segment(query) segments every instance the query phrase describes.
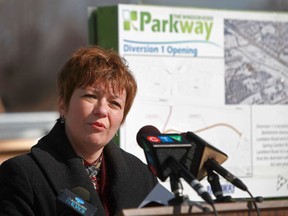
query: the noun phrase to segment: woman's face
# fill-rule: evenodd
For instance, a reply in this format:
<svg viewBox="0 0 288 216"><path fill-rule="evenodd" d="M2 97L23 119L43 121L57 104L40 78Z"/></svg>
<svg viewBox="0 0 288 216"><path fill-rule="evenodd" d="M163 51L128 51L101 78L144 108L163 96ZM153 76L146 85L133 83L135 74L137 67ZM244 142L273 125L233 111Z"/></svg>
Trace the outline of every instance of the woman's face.
<svg viewBox="0 0 288 216"><path fill-rule="evenodd" d="M91 86L84 88L76 88L71 97L68 107L65 106L63 100L60 100L60 113L65 119L65 127L67 136L75 151L83 156L89 152L94 152L104 147L113 137L119 128L123 118L126 96L126 90L116 94L115 95L111 89L108 93L102 86Z"/></svg>

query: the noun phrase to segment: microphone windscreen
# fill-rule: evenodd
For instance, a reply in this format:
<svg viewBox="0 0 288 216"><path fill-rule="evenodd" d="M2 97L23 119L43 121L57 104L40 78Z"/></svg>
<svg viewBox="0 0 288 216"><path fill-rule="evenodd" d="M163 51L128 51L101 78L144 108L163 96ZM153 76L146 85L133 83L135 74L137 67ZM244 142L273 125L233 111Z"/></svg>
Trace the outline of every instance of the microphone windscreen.
<svg viewBox="0 0 288 216"><path fill-rule="evenodd" d="M136 138L138 144L142 149L143 147L141 139L141 135L143 134L156 135L158 135L162 133L155 127L151 125L145 125L147 126L143 126L138 132Z"/></svg>
<svg viewBox="0 0 288 216"><path fill-rule="evenodd" d="M71 189L71 192L75 193L76 195L80 197L84 200L90 202L90 192L84 188L79 186L77 187L73 187L75 188Z"/></svg>
<svg viewBox="0 0 288 216"><path fill-rule="evenodd" d="M74 188L70 190L64 188L61 192L57 197L56 202L56 210L57 216L81 216L79 215L86 216L94 216L96 211L97 211L97 207L89 203L90 199L90 193L84 188L79 186Z"/></svg>

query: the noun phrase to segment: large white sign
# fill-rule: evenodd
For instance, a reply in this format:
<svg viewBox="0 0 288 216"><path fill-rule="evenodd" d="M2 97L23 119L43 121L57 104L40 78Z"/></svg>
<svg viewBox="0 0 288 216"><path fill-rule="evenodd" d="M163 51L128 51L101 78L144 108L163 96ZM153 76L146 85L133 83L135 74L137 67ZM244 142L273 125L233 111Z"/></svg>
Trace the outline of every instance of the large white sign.
<svg viewBox="0 0 288 216"><path fill-rule="evenodd" d="M288 15L284 14L209 10L172 7L160 7L129 5L118 5L119 53L126 58L138 82L139 90L135 103L121 131L121 146L146 162L143 151L136 142L136 135L140 128L146 125L153 125L163 132L180 132L193 131L212 145L226 153L229 157L223 166L239 177L248 187L254 196L275 197L288 196L288 41ZM250 196L245 192L241 191L222 178L221 183L226 194L235 197L245 197ZM185 191L192 200L199 198L190 187L185 186ZM210 190L209 184L205 179L201 182Z"/></svg>

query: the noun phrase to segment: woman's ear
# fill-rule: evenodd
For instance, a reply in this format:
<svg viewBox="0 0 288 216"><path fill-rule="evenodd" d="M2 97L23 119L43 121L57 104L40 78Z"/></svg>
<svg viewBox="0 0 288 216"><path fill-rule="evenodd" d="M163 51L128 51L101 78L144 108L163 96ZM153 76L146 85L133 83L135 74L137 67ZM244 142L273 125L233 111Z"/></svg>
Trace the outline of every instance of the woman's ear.
<svg viewBox="0 0 288 216"><path fill-rule="evenodd" d="M66 112L66 105L63 99L64 98L60 98L58 103L58 107L60 115L61 116L65 116Z"/></svg>

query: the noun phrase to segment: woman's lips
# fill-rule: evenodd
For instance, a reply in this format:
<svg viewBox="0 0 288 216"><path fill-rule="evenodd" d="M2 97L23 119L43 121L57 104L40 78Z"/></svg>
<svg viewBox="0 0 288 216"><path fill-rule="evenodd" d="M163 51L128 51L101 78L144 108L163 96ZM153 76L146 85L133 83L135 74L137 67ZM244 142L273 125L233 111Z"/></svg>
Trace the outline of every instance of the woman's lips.
<svg viewBox="0 0 288 216"><path fill-rule="evenodd" d="M94 122L90 123L91 126L96 129L101 130L101 131L106 129L106 126L103 124L99 122Z"/></svg>

